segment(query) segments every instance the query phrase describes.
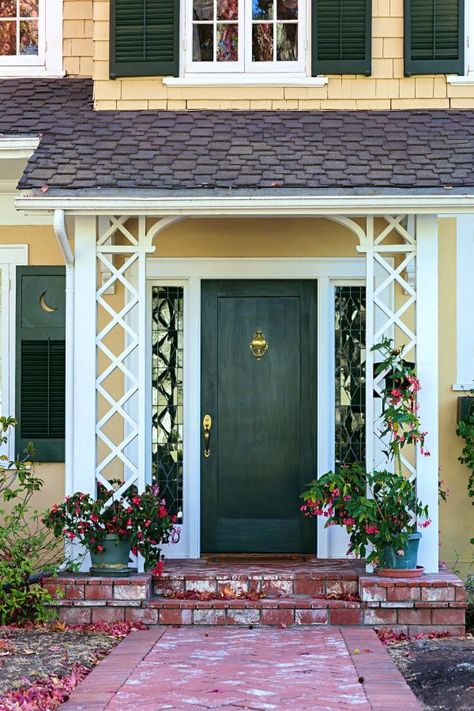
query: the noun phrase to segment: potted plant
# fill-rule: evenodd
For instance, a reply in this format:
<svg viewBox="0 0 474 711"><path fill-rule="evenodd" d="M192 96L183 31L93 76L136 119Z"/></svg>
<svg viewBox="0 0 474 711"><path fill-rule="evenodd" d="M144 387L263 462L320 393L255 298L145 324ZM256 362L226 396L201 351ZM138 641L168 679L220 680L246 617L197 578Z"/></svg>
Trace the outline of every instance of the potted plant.
<svg viewBox="0 0 474 711"><path fill-rule="evenodd" d="M56 537L81 543L91 554L91 574L111 576L129 576L131 571L129 564L130 553L143 555L145 569L160 573L162 568L161 544L179 540L179 531L175 526L176 517L169 514L165 500L160 497L158 485L147 485L143 493L139 493L136 486L129 487L125 496L120 496L98 483L96 499L82 492L76 492L71 496L67 496L62 504L53 506L45 515L44 520L45 525L52 530ZM112 484L117 486L123 482L112 480Z"/></svg>
<svg viewBox="0 0 474 711"><path fill-rule="evenodd" d="M382 411L380 435L387 442L386 459L394 461L394 471L388 470L367 472L360 463L341 467L335 472L329 472L319 479L312 482L302 496L304 502L301 509L305 516L322 516L327 519L326 526L341 525L347 529L350 543L348 553L366 558L367 562L377 565L380 572L387 574L402 570L404 575L418 575L422 572L417 566L417 552L421 533L418 529L429 525L428 509L417 497L415 484L403 472L402 449L407 446L419 447L422 455L429 456L425 443L426 432L422 430L418 412L417 393L421 389L414 367L403 359L403 348L395 349L390 339L385 339L371 349L380 353L381 360L376 369L377 375L383 372L388 375L382 395ZM440 496L445 499L445 493L440 489Z"/></svg>

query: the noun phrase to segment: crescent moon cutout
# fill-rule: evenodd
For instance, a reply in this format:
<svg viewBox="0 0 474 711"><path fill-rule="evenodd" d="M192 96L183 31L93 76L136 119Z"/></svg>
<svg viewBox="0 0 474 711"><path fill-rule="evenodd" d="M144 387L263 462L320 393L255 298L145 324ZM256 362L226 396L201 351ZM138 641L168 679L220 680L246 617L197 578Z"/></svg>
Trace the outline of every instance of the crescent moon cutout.
<svg viewBox="0 0 474 711"><path fill-rule="evenodd" d="M52 307L50 306L46 303L45 296L47 292L46 291L41 294L39 301L40 306L44 311L49 313L53 312L57 310L57 307Z"/></svg>

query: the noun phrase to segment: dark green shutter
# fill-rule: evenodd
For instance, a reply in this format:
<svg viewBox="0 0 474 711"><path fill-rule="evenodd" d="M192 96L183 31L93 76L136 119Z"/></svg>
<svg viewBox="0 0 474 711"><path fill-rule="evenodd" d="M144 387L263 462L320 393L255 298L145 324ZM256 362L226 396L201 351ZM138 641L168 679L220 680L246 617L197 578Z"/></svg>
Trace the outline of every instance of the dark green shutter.
<svg viewBox="0 0 474 711"><path fill-rule="evenodd" d="M313 76L320 74L360 74L371 75L371 36L372 14L372 0L312 0L312 72Z"/></svg>
<svg viewBox="0 0 474 711"><path fill-rule="evenodd" d="M17 271L16 394L16 418L18 422L16 434L16 450L20 455L31 440L35 448L35 460L40 461L64 461L65 417L65 271L63 267L18 267Z"/></svg>
<svg viewBox="0 0 474 711"><path fill-rule="evenodd" d="M404 40L405 68L405 75L420 74L438 74L451 73L464 74L464 0L405 0L404 15L405 19Z"/></svg>
<svg viewBox="0 0 474 711"><path fill-rule="evenodd" d="M111 0L110 35L110 78L125 76L149 76L178 75L179 69L179 0Z"/></svg>

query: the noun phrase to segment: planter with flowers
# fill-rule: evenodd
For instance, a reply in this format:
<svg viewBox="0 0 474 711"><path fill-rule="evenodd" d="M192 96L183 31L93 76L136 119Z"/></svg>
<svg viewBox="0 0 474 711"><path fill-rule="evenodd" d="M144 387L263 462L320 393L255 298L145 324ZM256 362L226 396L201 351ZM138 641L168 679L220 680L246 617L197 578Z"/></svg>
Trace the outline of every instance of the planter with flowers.
<svg viewBox="0 0 474 711"><path fill-rule="evenodd" d="M394 349L390 340L386 339L372 349L380 353L382 359L377 368L377 374L386 372L391 376L385 379L386 385L383 391L383 406L381 436L387 443L387 458L394 461L394 471L387 470L367 472L360 463L344 466L313 481L302 495L303 502L301 509L305 516L323 516L326 520L326 526L339 525L345 527L349 536L348 554L354 554L377 566L380 573L394 575L415 576L422 573L422 568L417 567L417 552L421 532L416 530L428 526L431 522L428 516L428 508L416 497L416 484L404 475L402 463L402 449L407 446L419 447L422 455L430 456L425 446L426 432L422 431L418 411L417 396L420 386L413 365L404 361L401 349ZM440 490L441 497L445 498L444 492Z"/></svg>
<svg viewBox="0 0 474 711"><path fill-rule="evenodd" d="M176 517L169 514L165 500L160 497L158 485L148 485L141 495L135 486L128 487L125 496L119 496L98 483L97 499L79 491L66 498L62 504L53 506L44 516L44 524L53 531L54 535L67 541L75 541L83 545L91 554L91 574L119 577L129 576L131 572L129 565L130 553L143 555L145 569L161 573L162 564L161 545L179 540L179 530L175 527ZM114 480L112 484L119 485L122 483Z"/></svg>

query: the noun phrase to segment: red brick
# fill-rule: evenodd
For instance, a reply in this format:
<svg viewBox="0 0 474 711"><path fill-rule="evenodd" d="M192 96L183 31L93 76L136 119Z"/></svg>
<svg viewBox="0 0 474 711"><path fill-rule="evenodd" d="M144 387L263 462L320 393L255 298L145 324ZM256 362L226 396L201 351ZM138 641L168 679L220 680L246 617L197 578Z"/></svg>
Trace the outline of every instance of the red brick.
<svg viewBox="0 0 474 711"><path fill-rule="evenodd" d="M263 580L261 588L263 594L268 595L285 595L293 593L293 580Z"/></svg>
<svg viewBox="0 0 474 711"><path fill-rule="evenodd" d="M98 607L92 609L92 622L102 621L109 622L124 621L125 617L125 608L115 607Z"/></svg>
<svg viewBox="0 0 474 711"><path fill-rule="evenodd" d="M59 620L67 625L87 624L91 622L91 609L87 608L67 607L63 607L59 609Z"/></svg>
<svg viewBox="0 0 474 711"><path fill-rule="evenodd" d="M410 587L407 586L403 587L387 588L387 601L411 601L420 600L421 595L419 587Z"/></svg>
<svg viewBox="0 0 474 711"><path fill-rule="evenodd" d="M311 595L317 595L325 593L325 584L324 580L308 579L303 579L299 580L297 578L294 582L294 594Z"/></svg>
<svg viewBox="0 0 474 711"><path fill-rule="evenodd" d="M188 625L192 624L192 609L161 609L159 615L159 623L163 625Z"/></svg>
<svg viewBox="0 0 474 711"><path fill-rule="evenodd" d="M373 602L378 601L385 601L387 598L387 588L376 585L378 586L365 586L361 586L361 597L363 601L369 601Z"/></svg>
<svg viewBox="0 0 474 711"><path fill-rule="evenodd" d="M67 585L65 589L65 599L84 599L84 585Z"/></svg>
<svg viewBox="0 0 474 711"><path fill-rule="evenodd" d="M419 625L427 625L431 624L431 609L425 608L420 608L416 609L398 609L398 621L400 624Z"/></svg>
<svg viewBox="0 0 474 711"><path fill-rule="evenodd" d="M246 593L248 590L248 582L245 580L231 580L219 579L217 582L217 588L218 592L229 591L233 594Z"/></svg>
<svg viewBox="0 0 474 711"><path fill-rule="evenodd" d="M432 622L435 626L437 624L446 625L464 625L465 621L465 611L462 609L433 609L432 614Z"/></svg>
<svg viewBox="0 0 474 711"><path fill-rule="evenodd" d="M186 578L185 583L185 590L209 593L207 592L215 593L217 589L217 583L216 579L203 579L199 580Z"/></svg>
<svg viewBox="0 0 474 711"><path fill-rule="evenodd" d="M226 622L226 614L224 610L208 609L198 609L194 610L193 619L194 624L217 625L224 625ZM160 616L161 618L161 611Z"/></svg>
<svg viewBox="0 0 474 711"><path fill-rule="evenodd" d="M421 599L424 601L454 601L455 595L454 588L442 587L429 587L427 588L423 587L421 591Z"/></svg>
<svg viewBox="0 0 474 711"><path fill-rule="evenodd" d="M176 579L172 578L169 579L165 578L154 578L154 588L155 594L160 595L167 592L184 592L184 578L180 578Z"/></svg>
<svg viewBox="0 0 474 711"><path fill-rule="evenodd" d="M397 611L394 609L371 609L365 610L364 617L364 623L368 625L377 625L396 624L397 620Z"/></svg>
<svg viewBox="0 0 474 711"><path fill-rule="evenodd" d="M257 609L252 609L230 610L229 608L227 615L227 623L230 624L241 625L258 624L260 619L260 611Z"/></svg>
<svg viewBox="0 0 474 711"><path fill-rule="evenodd" d="M85 587L85 598L88 600L112 600L112 584L106 584L103 585L99 584L92 584Z"/></svg>
<svg viewBox="0 0 474 711"><path fill-rule="evenodd" d="M319 625L328 623L328 613L327 609L295 609L295 623L298 625Z"/></svg>
<svg viewBox="0 0 474 711"><path fill-rule="evenodd" d="M465 588L462 586L456 586L455 589L455 600L461 602L466 600Z"/></svg>
<svg viewBox="0 0 474 711"><path fill-rule="evenodd" d="M148 598L149 590L148 584L124 584L122 583L114 585L113 593L114 599L121 600L144 600Z"/></svg>
<svg viewBox="0 0 474 711"><path fill-rule="evenodd" d="M333 625L358 625L362 624L362 609L352 609L336 608L330 610L330 623Z"/></svg>
<svg viewBox="0 0 474 711"><path fill-rule="evenodd" d="M125 620L132 622L140 622L144 624L158 624L158 610L150 608L127 608L125 611Z"/></svg>
<svg viewBox="0 0 474 711"><path fill-rule="evenodd" d="M263 609L261 613L261 623L265 625L277 625L288 626L294 624L294 611L290 609Z"/></svg>
<svg viewBox="0 0 474 711"><path fill-rule="evenodd" d="M326 593L329 594L339 595L348 594L356 594L358 590L358 585L357 581L353 580L339 580L341 581L328 580L326 583Z"/></svg>

